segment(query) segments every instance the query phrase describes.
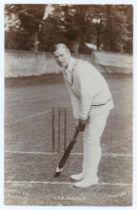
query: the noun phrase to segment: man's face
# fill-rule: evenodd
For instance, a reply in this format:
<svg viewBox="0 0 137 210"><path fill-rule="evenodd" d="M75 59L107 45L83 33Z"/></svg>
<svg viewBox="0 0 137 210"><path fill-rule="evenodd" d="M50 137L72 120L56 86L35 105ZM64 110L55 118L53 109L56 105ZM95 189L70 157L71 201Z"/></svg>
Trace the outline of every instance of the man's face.
<svg viewBox="0 0 137 210"><path fill-rule="evenodd" d="M70 58L71 56L68 50L63 48L61 48L57 49L57 50L53 52L54 57L58 65L62 67L67 68L69 64Z"/></svg>

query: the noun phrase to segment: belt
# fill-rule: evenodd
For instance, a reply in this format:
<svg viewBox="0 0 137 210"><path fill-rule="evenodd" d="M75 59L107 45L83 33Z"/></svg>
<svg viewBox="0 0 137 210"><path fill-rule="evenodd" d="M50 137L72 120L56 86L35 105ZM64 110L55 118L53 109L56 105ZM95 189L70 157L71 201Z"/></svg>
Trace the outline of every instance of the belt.
<svg viewBox="0 0 137 210"><path fill-rule="evenodd" d="M110 101L113 99L111 97L107 102L99 104L94 104L90 106L101 106L105 105Z"/></svg>

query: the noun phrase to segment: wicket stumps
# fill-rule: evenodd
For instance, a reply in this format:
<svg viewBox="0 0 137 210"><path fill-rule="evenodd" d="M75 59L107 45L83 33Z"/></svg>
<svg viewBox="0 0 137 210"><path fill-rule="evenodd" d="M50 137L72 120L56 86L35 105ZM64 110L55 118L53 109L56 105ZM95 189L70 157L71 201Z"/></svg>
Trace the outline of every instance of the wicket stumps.
<svg viewBox="0 0 137 210"><path fill-rule="evenodd" d="M66 150L67 142L67 108L65 107L52 107L52 152L56 152L57 150L58 154L62 145L61 144L61 139L63 139L63 143L64 151Z"/></svg>

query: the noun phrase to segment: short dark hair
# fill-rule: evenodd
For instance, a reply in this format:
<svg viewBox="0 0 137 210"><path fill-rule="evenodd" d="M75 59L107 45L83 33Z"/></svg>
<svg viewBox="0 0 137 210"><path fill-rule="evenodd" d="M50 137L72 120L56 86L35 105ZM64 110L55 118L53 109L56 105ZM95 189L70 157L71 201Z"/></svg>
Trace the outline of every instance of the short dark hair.
<svg viewBox="0 0 137 210"><path fill-rule="evenodd" d="M52 48L51 47L51 52L52 54L57 50L60 48L67 49L65 50L70 51L68 47L66 45L62 43L57 43L59 44L54 44Z"/></svg>

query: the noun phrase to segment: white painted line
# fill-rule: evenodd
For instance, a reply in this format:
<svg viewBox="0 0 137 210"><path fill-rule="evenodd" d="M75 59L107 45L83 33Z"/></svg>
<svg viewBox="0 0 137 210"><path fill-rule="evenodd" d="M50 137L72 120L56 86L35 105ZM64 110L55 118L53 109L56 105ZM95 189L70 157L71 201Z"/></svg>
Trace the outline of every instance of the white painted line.
<svg viewBox="0 0 137 210"><path fill-rule="evenodd" d="M39 152L35 151L37 152L33 151L27 151L29 152L25 151L7 151L9 150L5 151L5 153L21 154L27 154L42 155L55 155L59 154L56 152ZM116 157L114 158L119 157L132 157L132 154L125 154L111 153L105 153L101 156L108 157ZM84 154L79 152L73 152L69 154L72 155L77 155L75 156L80 155L80 156Z"/></svg>
<svg viewBox="0 0 137 210"><path fill-rule="evenodd" d="M5 151L5 153L9 153L18 154L29 154L40 155L44 155L42 154L47 155L57 155L57 152L32 152L34 151L30 152L32 151L26 152L28 151L24 152L26 151Z"/></svg>
<svg viewBox="0 0 137 210"><path fill-rule="evenodd" d="M28 154L41 155L56 155L59 153L55 152L39 152L27 151L29 152L25 151L5 151L5 153L9 153L18 154ZM83 153L70 153L70 155L83 155Z"/></svg>
<svg viewBox="0 0 137 210"><path fill-rule="evenodd" d="M6 104L8 107L17 105L21 103L23 102L21 101L28 101L32 103L33 102L37 102L38 101L39 102L45 100L53 99L57 97L56 95L52 96L49 96L45 97L45 95L38 95L33 97L28 97L24 98L23 96L23 100L21 97L21 99L17 99L16 103L10 103L9 101L9 104ZM60 97L63 97L68 95L68 93L60 95Z"/></svg>
<svg viewBox="0 0 137 210"><path fill-rule="evenodd" d="M23 120L27 120L32 118L36 118L35 117L43 115L44 116L48 113L52 111L52 109L49 109L43 112L40 112L36 114L34 114L30 116L18 119L13 121L12 124L15 123L22 122ZM72 107L69 105L68 106L64 106L65 107L68 108ZM7 122L4 124L7 125L11 123ZM58 107L64 107L62 106L60 106Z"/></svg>
<svg viewBox="0 0 137 210"><path fill-rule="evenodd" d="M18 119L19 120L15 120L11 123L13 124L14 123L22 122L23 120L27 120L41 115L44 115L50 112L51 110L50 108L49 110L42 112L40 112L36 114L34 114L30 116ZM6 125L11 124L7 122L7 123L4 124Z"/></svg>
<svg viewBox="0 0 137 210"><path fill-rule="evenodd" d="M115 157L132 157L134 155L130 154L123 154L119 153L121 154L117 153L105 153L104 151L103 156L107 156L110 157L108 156Z"/></svg>
<svg viewBox="0 0 137 210"><path fill-rule="evenodd" d="M45 184L58 185L62 185L60 184L67 185L71 185L74 183L68 182L57 182L43 181L44 182L38 181L5 181L5 184Z"/></svg>
<svg viewBox="0 0 137 210"><path fill-rule="evenodd" d="M109 183L103 182L105 183L100 183L97 185L104 185L107 186L105 185L114 186L132 186L132 183Z"/></svg>
<svg viewBox="0 0 137 210"><path fill-rule="evenodd" d="M30 184L44 184L59 185L73 185L73 183L71 182L59 182L55 181L57 182L52 181L54 182L48 181L42 181L44 182L40 181L12 181L8 180L4 182L6 183L4 184L20 184L18 185L27 184L25 185ZM105 183L99 183L96 185L103 186L107 186L105 185L112 186L130 186L133 184L131 183L107 183L103 182Z"/></svg>

